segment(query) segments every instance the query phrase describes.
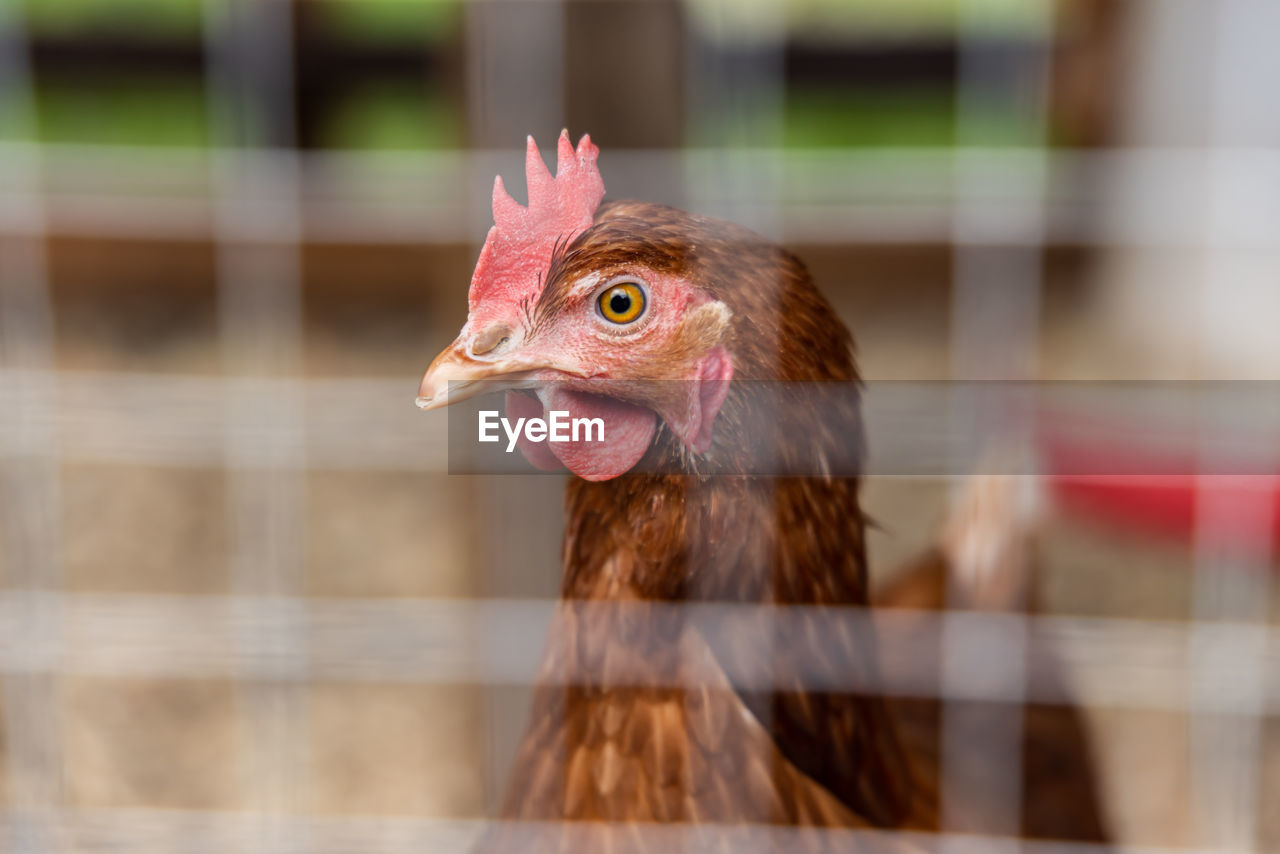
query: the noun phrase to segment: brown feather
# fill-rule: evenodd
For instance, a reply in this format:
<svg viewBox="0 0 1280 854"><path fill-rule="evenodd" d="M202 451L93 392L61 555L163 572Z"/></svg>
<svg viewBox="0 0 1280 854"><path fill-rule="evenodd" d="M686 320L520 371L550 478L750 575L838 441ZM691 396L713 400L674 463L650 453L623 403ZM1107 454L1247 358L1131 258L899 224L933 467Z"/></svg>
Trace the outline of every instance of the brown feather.
<svg viewBox="0 0 1280 854"><path fill-rule="evenodd" d="M799 681L800 663L834 674L874 677L879 664L874 637L863 633L824 643L815 627L787 637L769 623L758 629L773 641L772 667L781 685L770 691L749 690L733 682L740 654L729 636L685 625L669 611L577 612L573 603L719 602L769 605L863 606L868 604L864 527L857 477L704 476L711 466L732 472L749 440L753 409L762 403L750 381L857 382L850 335L795 256L741 227L646 203L614 202L601 207L594 226L556 253L534 314L535 324L569 304L566 284L589 272L604 274L636 263L690 280L733 312L729 329L697 328L696 335L722 335L737 372L706 455L694 456L663 427L636 472L605 482L572 481L568 487L561 609L550 633L542 686L535 693L532 727L515 760L501 817L545 821L607 821L570 845L557 835L547 849L518 848L497 829L480 850L651 850L629 827L640 821L714 823L697 831L712 834L710 849L732 850L720 824L929 828L937 826L934 781L906 754L887 704L878 697L811 690ZM848 396L829 412L794 405L776 410L778 434L805 438L787 454L861 454L861 422L857 398ZM665 358L679 360L697 342L684 339ZM810 836L804 848L830 851L822 836ZM883 850L911 850L905 841L893 841Z"/></svg>
<svg viewBox="0 0 1280 854"><path fill-rule="evenodd" d="M991 502L983 493L1001 485L995 476L973 477L963 501L948 521L942 544L896 572L874 596L876 605L925 612L977 608L1040 613L1030 532L1010 513L1006 502ZM1097 774L1088 729L1080 708L1070 705L1026 704L1022 711L1022 804L1020 832L1026 837L1087 842L1107 842ZM919 759L918 765L934 782L938 777L942 707L936 700L895 700L892 707L909 750ZM997 537L976 551L985 555L1007 576L997 585L967 583L953 544L958 536ZM1058 694L1070 696L1055 650L1034 650L1037 683L1053 686ZM970 819L980 832L982 817L993 812L980 787L970 787L963 793ZM931 655L933 667L940 666L941 651L907 643L917 655ZM981 713L980 704L966 704L967 714Z"/></svg>

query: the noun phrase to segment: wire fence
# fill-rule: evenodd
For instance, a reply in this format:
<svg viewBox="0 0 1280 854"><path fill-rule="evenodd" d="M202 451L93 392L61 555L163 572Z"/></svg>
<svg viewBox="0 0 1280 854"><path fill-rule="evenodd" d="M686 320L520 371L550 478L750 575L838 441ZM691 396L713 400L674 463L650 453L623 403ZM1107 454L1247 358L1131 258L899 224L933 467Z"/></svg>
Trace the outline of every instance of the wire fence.
<svg viewBox="0 0 1280 854"><path fill-rule="evenodd" d="M290 6L282 0L205 0L204 37L215 147L204 151L0 142L0 317L5 361L0 376L0 461L6 589L0 593L0 664L6 786L0 836L5 851L465 851L492 825L480 820L314 815L299 792L311 739L305 686L318 681L527 687L533 683L557 605L541 599L320 600L305 594L305 477L312 471L447 471L446 423L413 413L414 378L302 378L301 247L309 243L468 243L484 233L488 181L517 161L510 151L369 154L302 152L278 136L294 103ZM1017 148L989 149L962 133L1007 69L990 65L980 3L961 3L958 149L848 152L755 147L607 151L610 191L633 196L691 175L667 201L743 221L787 242L952 246L952 361L957 379L1036 377L1045 250L1054 245L1195 249L1206 260L1207 304L1232 298L1233 265L1241 252L1269 258L1280 252L1280 148L1240 140L1241 92L1253 92L1234 58L1253 50L1255 3L1222 0L1211 75L1218 118L1206 145L1089 151L1047 148L1049 50L1031 52L1006 97L1024 105L1034 131ZM681 619L731 628L742 645L766 642L758 627L817 622L842 637L870 624L885 647L911 643L935 653L885 666L873 685L820 671L785 674L812 687L1009 705L975 731L962 715L944 714L943 834L827 831L830 850L863 850L901 839L927 850L998 850L1084 854L1098 847L948 833L947 794L970 787L973 774L956 745L987 744L984 773L1007 781L1007 810L1018 815L1021 703L1077 701L1087 707L1189 713L1198 847L1132 847L1145 854L1259 850L1266 792L1260 766L1266 717L1280 714L1280 631L1268 623L1276 448L1262 448L1245 513L1236 494L1205 488L1197 516L1193 615L1185 622L949 612L935 614L689 606ZM68 802L60 679L69 676L228 681L236 688L242 811L83 807ZM66 370L56 360L47 239L60 232L119 239L211 239L215 246L221 376ZM232 583L226 595L182 596L70 592L64 583L60 464L87 461L218 469L226 474ZM31 58L18 3L1 16L0 75L10 120L33 123ZM749 825L723 829L735 851L789 850L806 831ZM655 849L722 850L692 827L653 825L635 831ZM779 684L765 647L734 680L763 688ZM472 12L473 74L490 74L493 46L478 33L486 12ZM564 75L561 39L531 50L543 78ZM1036 677L1044 650L1063 660L1071 689ZM1000 420L990 430L1015 447L1030 442L1027 422ZM773 103L779 81L767 65L752 104ZM592 833L592 827L516 825L516 834ZM562 115L560 88L549 87L540 109ZM469 105L474 123L495 121L479 98ZM1053 5L1034 3L1051 42ZM542 0L551 26L564 4ZM511 99L529 88L504 77Z"/></svg>
<svg viewBox="0 0 1280 854"><path fill-rule="evenodd" d="M954 238L981 243L1108 247L1185 247L1206 240L1204 210L1215 186L1247 191L1215 225L1211 240L1219 248L1274 250L1276 233L1265 225L1276 217L1275 187L1280 183L1280 157L1272 148L1229 146L1217 149L1142 146L1120 149L1043 149L973 145L962 149L837 150L761 148L734 150L735 162L754 179L739 186L726 178L722 152L714 148L648 151L608 149L603 156L618 197L646 196L665 203L689 205L692 187L667 187L671 174L700 175L699 203L718 216L774 208L774 236L798 244L914 245L950 242ZM204 239L215 225L210 176L240 164L252 175L296 173L301 237L312 242L431 245L469 243L488 228L490 214L482 203L494 174L519 172L515 151L356 152L273 149L230 150L47 143L38 148L44 168L40 187L23 186L24 179L13 173L4 188L7 233L40 233L45 216L55 232L107 238ZM0 155L14 169L34 153L30 143L0 142ZM245 228L241 240L266 244L280 238L267 230ZM270 183L254 191L274 197ZM956 222L963 204L963 234Z"/></svg>

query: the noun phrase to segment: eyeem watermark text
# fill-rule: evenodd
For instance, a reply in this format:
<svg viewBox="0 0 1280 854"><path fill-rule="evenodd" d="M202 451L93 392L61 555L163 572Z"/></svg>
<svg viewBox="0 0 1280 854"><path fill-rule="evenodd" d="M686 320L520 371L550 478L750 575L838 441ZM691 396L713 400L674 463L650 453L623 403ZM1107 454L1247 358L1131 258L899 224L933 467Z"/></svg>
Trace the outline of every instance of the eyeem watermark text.
<svg viewBox="0 0 1280 854"><path fill-rule="evenodd" d="M556 443L587 441L603 442L604 438L604 421L600 418L571 418L568 411L549 410L547 418L517 418L514 424L495 410L481 410L478 416L478 441L484 443L500 442L499 427L505 432L507 439L506 453L512 453L522 432L526 440L535 443L547 442Z"/></svg>

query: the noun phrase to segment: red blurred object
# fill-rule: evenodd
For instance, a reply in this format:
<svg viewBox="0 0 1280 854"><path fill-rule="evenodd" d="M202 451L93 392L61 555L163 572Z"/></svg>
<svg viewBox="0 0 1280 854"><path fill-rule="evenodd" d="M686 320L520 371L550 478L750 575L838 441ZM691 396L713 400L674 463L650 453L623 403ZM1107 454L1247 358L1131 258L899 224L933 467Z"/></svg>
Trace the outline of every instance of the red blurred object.
<svg viewBox="0 0 1280 854"><path fill-rule="evenodd" d="M1163 535L1192 539L1201 512L1211 512L1214 528L1221 536L1270 537L1280 542L1280 478L1273 473L1198 474L1193 450L1175 447L1159 449L1131 440L1118 439L1114 429L1101 436L1098 431L1063 429L1063 419L1054 417L1054 426L1041 431L1041 447L1052 492L1059 505L1069 511L1098 517L1116 525L1137 528Z"/></svg>

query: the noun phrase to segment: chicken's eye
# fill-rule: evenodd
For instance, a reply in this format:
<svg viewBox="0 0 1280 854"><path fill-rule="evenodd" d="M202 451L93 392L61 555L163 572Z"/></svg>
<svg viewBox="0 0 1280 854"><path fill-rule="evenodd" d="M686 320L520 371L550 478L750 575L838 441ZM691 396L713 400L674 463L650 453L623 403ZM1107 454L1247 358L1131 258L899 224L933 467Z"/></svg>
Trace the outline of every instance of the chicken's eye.
<svg viewBox="0 0 1280 854"><path fill-rule="evenodd" d="M628 324L638 319L645 310L646 300L644 291L638 284L631 282L623 282L614 285L605 290L598 299L599 311L606 320L618 324Z"/></svg>

